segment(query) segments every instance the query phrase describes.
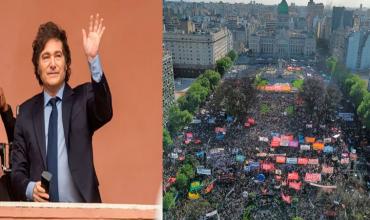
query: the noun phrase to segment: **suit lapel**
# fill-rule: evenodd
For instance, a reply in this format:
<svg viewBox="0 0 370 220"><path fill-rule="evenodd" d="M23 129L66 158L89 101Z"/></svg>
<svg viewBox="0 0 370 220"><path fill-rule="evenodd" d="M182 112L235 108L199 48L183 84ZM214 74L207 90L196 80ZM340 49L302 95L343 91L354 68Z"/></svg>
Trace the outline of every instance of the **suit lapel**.
<svg viewBox="0 0 370 220"><path fill-rule="evenodd" d="M64 132L66 147L67 145L67 150L69 151L70 144L69 141L69 135L70 123L71 111L73 103L73 91L69 85L67 84L66 83L63 94L62 107L62 116Z"/></svg>
<svg viewBox="0 0 370 220"><path fill-rule="evenodd" d="M41 92L36 99L35 106L33 109L33 118L35 134L36 134L37 144L39 148L42 157L44 168L46 168L46 144L45 135L44 114L44 100L43 95Z"/></svg>

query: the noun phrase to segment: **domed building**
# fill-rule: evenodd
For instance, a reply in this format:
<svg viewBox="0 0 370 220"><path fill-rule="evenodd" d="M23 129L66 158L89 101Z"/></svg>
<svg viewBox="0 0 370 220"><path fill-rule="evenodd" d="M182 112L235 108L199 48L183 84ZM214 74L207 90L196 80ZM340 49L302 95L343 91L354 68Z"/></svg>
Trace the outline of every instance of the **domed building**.
<svg viewBox="0 0 370 220"><path fill-rule="evenodd" d="M263 28L258 29L257 31L249 36L248 41L249 49L251 50L255 57L266 59L272 59L276 61L280 59L298 59L300 60L305 59L307 60L315 58L316 48L316 40L313 34L299 29L295 29L294 19L293 21L294 11L290 17L289 12L289 7L286 0L279 0L280 2L277 8L277 20L272 21L274 25L272 29L267 25Z"/></svg>
<svg viewBox="0 0 370 220"><path fill-rule="evenodd" d="M277 23L278 28L290 29L289 28L289 8L288 4L286 0L282 0L280 4L278 6L278 11L277 9L278 15L278 25Z"/></svg>
<svg viewBox="0 0 370 220"><path fill-rule="evenodd" d="M288 14L289 12L289 8L287 3L286 0L282 0L282 1L278 6L278 12L279 16L281 14Z"/></svg>

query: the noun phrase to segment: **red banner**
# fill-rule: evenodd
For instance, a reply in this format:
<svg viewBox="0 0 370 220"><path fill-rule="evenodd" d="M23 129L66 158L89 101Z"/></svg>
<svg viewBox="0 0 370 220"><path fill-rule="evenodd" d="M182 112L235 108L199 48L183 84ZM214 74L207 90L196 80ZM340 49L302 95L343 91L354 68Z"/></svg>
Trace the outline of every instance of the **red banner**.
<svg viewBox="0 0 370 220"><path fill-rule="evenodd" d="M296 172L291 172L293 173L288 173L288 180L298 180L299 178L299 174Z"/></svg>
<svg viewBox="0 0 370 220"><path fill-rule="evenodd" d="M284 156L276 156L276 163L279 163L284 164L286 160L286 157Z"/></svg>
<svg viewBox="0 0 370 220"><path fill-rule="evenodd" d="M263 163L262 166L262 170L269 171L275 170L274 164L270 163Z"/></svg>
<svg viewBox="0 0 370 220"><path fill-rule="evenodd" d="M298 191L299 190L301 189L302 183L300 182L295 182L291 181L293 182L289 182L289 188L292 188Z"/></svg>
<svg viewBox="0 0 370 220"><path fill-rule="evenodd" d="M280 138L278 137L273 137L272 141L271 142L271 147L279 147L280 145Z"/></svg>
<svg viewBox="0 0 370 220"><path fill-rule="evenodd" d="M307 165L308 163L308 158L298 158L297 164L302 165Z"/></svg>
<svg viewBox="0 0 370 220"><path fill-rule="evenodd" d="M254 125L255 124L255 120L252 118L248 118L247 121L250 125Z"/></svg>

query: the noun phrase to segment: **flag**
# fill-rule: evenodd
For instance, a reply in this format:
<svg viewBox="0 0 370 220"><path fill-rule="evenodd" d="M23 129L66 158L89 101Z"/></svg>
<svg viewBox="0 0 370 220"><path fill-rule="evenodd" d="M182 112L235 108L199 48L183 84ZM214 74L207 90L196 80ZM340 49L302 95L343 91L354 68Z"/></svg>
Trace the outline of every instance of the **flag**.
<svg viewBox="0 0 370 220"><path fill-rule="evenodd" d="M285 195L282 191L281 196L284 202L288 203L289 205L291 202L291 196L287 195Z"/></svg>
<svg viewBox="0 0 370 220"><path fill-rule="evenodd" d="M293 182L289 182L289 188L292 188L298 191L299 189L300 191L301 187L302 183L300 182L295 182L291 181Z"/></svg>
<svg viewBox="0 0 370 220"><path fill-rule="evenodd" d="M298 180L299 178L299 174L296 172L291 172L293 173L288 173L288 180Z"/></svg>
<svg viewBox="0 0 370 220"><path fill-rule="evenodd" d="M206 194L212 191L214 187L214 182L212 182L212 183L208 185L205 189L205 192Z"/></svg>

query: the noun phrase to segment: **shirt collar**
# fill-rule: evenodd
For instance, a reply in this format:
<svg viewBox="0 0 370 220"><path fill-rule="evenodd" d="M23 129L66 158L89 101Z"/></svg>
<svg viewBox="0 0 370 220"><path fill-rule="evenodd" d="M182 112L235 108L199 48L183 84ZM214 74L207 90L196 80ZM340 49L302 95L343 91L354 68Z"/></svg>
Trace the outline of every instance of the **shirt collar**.
<svg viewBox="0 0 370 220"><path fill-rule="evenodd" d="M44 97L44 107L46 107L49 102L50 99L54 97L50 96L45 90L43 91ZM63 98L63 94L65 86L65 83L63 83L62 87L59 89L56 95L56 97L58 97L61 101Z"/></svg>

